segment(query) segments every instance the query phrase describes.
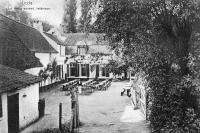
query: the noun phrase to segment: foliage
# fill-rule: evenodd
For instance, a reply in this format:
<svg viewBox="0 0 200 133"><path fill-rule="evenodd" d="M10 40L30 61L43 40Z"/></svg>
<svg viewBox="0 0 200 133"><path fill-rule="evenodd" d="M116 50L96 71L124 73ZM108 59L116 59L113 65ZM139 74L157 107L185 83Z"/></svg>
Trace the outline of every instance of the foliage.
<svg viewBox="0 0 200 133"><path fill-rule="evenodd" d="M121 74L121 72L118 68L119 65L117 61L113 60L110 60L108 64L106 64L106 67L110 74L110 72L112 72L114 76L120 74Z"/></svg>
<svg viewBox="0 0 200 133"><path fill-rule="evenodd" d="M51 71L50 69L51 73L51 79L55 79L56 75L56 73L57 63L55 59L54 59L51 65Z"/></svg>
<svg viewBox="0 0 200 133"><path fill-rule="evenodd" d="M49 76L48 71L49 70L45 68L43 71L42 68L39 72L38 76L39 74L39 78L40 76L45 82Z"/></svg>
<svg viewBox="0 0 200 133"><path fill-rule="evenodd" d="M147 87L151 88L149 91L149 96L150 114L149 118L154 132L178 132L199 131L198 116L196 112L197 106L197 99L195 95L200 93L195 90L196 86L192 85L193 77L192 72L190 68L196 68L189 65L191 60L190 55L192 44L195 43L191 41L196 31L194 27L199 21L199 9L198 4L196 4L191 0L152 0L148 1L126 0L102 0L102 11L98 16L97 20L95 23L96 31L106 33L106 35L109 39L111 43L111 47L115 50L117 54L121 54L123 59L136 73L141 72L145 74L145 78L148 83ZM114 67L117 63L113 63Z"/></svg>
<svg viewBox="0 0 200 133"><path fill-rule="evenodd" d="M44 32L48 32L51 28L53 28L52 24L51 26L47 21L42 21L42 24Z"/></svg>
<svg viewBox="0 0 200 133"><path fill-rule="evenodd" d="M64 30L65 33L75 33L77 32L76 25L77 25L76 18L76 14L77 4L76 0L65 0L65 11L63 19L63 25L65 25Z"/></svg>
<svg viewBox="0 0 200 133"><path fill-rule="evenodd" d="M106 64L106 67L109 73L113 73L114 76L122 74L122 73L127 71L128 70L128 66L124 64L124 66L122 62L122 64L115 60L110 60L108 64Z"/></svg>
<svg viewBox="0 0 200 133"><path fill-rule="evenodd" d="M23 6L21 2L19 2L15 5L14 10L11 10L5 6L6 5L12 6L8 3L6 2L2 4L4 4L4 7L3 5L2 8L0 4L0 11L3 15L11 17L20 22L25 24L29 24L31 17L31 15L27 12L23 10L22 11Z"/></svg>
<svg viewBox="0 0 200 133"><path fill-rule="evenodd" d="M91 13L91 9L93 5L93 0L81 0L81 17L79 19L79 26L78 28L80 32L88 32L88 33L90 32L89 29L91 25L90 22L91 24L92 15Z"/></svg>
<svg viewBox="0 0 200 133"><path fill-rule="evenodd" d="M56 73L57 63L55 59L54 59L51 64L48 64L47 67L42 70L42 68L40 71L38 75L40 76L38 77L41 77L45 82L49 76L51 80L51 81L56 78Z"/></svg>

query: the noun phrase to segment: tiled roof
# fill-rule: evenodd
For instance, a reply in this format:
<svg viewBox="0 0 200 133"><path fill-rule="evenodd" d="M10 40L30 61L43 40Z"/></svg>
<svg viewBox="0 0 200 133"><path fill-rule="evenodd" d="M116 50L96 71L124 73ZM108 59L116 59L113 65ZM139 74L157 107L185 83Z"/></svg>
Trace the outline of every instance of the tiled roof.
<svg viewBox="0 0 200 133"><path fill-rule="evenodd" d="M36 31L36 29L26 25L13 20L9 18L4 16L5 15L0 14L0 21L3 21L9 28L11 30L16 34L27 47L30 51L42 53L57 53L57 52L47 41L37 29Z"/></svg>
<svg viewBox="0 0 200 133"><path fill-rule="evenodd" d="M77 52L77 46L66 46L65 49L67 51L65 51L67 55L76 54Z"/></svg>
<svg viewBox="0 0 200 133"><path fill-rule="evenodd" d="M48 37L54 41L59 45L61 45L65 46L63 42L58 39L58 38L51 34L44 32L44 34L48 36Z"/></svg>
<svg viewBox="0 0 200 133"><path fill-rule="evenodd" d="M0 64L0 93L5 92L11 90L24 88L32 84L37 83L41 81L41 78L32 75L19 70L8 67Z"/></svg>
<svg viewBox="0 0 200 133"><path fill-rule="evenodd" d="M91 43L88 45L108 45L108 41L104 40L104 35L102 34L94 33L90 33L87 35L84 33L68 33L70 34L65 34L66 39L64 43L65 43L66 46L73 46L77 44L77 42L84 41Z"/></svg>
<svg viewBox="0 0 200 133"><path fill-rule="evenodd" d="M104 35L103 34L91 33L90 32L87 36L85 33L70 33L65 35L66 37L65 43L66 47L66 54L70 55L71 54L76 54L77 52L77 46L80 45L87 45L89 49L88 48L87 54L97 53L112 54L110 49L109 46L109 42L104 39Z"/></svg>
<svg viewBox="0 0 200 133"><path fill-rule="evenodd" d="M109 46L105 45L90 45L87 53L89 54L96 53L101 53L108 54L112 54L111 50L110 50Z"/></svg>
<svg viewBox="0 0 200 133"><path fill-rule="evenodd" d="M0 16L0 64L1 64L14 68L18 69L23 70L36 67L41 67L42 65L39 60L40 59L36 58L33 52L31 52L21 40L10 28L2 19L1 14Z"/></svg>

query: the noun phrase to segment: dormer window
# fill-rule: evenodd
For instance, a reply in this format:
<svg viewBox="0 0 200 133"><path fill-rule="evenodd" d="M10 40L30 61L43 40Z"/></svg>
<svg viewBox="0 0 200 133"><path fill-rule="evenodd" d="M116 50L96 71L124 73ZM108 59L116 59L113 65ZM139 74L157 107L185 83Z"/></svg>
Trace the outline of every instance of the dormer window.
<svg viewBox="0 0 200 133"><path fill-rule="evenodd" d="M77 46L77 54L80 55L85 55L87 52L87 45L79 45L81 46Z"/></svg>

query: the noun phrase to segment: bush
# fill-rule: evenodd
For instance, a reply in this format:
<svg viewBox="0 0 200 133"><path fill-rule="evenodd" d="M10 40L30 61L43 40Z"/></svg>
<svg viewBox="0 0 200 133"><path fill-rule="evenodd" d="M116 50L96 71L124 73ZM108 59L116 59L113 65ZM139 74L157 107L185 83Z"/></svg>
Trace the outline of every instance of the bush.
<svg viewBox="0 0 200 133"><path fill-rule="evenodd" d="M198 132L200 128L199 121L200 121L198 115L196 111L197 107L197 100L195 94L200 93L195 90L196 87L192 84L192 76L185 76L183 77L180 73L178 65L171 65L176 64L175 60L169 51L165 49L157 47L150 47L146 46L134 55L135 57L133 61L135 73L139 72L144 74L145 80L143 81L147 81L146 87L151 89L147 92L149 93L148 106L150 111L149 116L150 123L152 128L152 132L159 133L157 132L162 132L166 133L171 132L179 133L186 132ZM143 58L139 60L135 60L138 58Z"/></svg>

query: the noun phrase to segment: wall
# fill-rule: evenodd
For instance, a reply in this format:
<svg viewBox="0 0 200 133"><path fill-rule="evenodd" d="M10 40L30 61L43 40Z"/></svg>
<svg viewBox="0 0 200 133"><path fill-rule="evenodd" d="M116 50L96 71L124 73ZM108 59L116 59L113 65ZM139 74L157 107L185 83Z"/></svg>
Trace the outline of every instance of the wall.
<svg viewBox="0 0 200 133"><path fill-rule="evenodd" d="M42 68L43 70L43 67L36 67L34 68L26 69L24 72L37 76L38 76L39 73Z"/></svg>
<svg viewBox="0 0 200 133"><path fill-rule="evenodd" d="M34 84L23 89L19 90L19 122L20 128L22 128L29 124L35 120L38 119L39 115L38 109L39 95L39 84L37 83L38 84Z"/></svg>
<svg viewBox="0 0 200 133"><path fill-rule="evenodd" d="M65 46L61 46L61 56L65 56Z"/></svg>
<svg viewBox="0 0 200 133"><path fill-rule="evenodd" d="M31 85L25 88L21 89L20 90L13 93L9 93L8 95L12 95L18 93L19 93L19 125L20 129L23 128L34 121L34 120L38 119L39 115L38 109L39 95L39 84L37 83L38 84ZM8 131L8 118L7 113L8 115L7 108L7 93L3 93L2 95L1 93L2 99L2 103L3 115L4 116L0 117L0 133L7 133ZM23 96L26 95L26 97Z"/></svg>
<svg viewBox="0 0 200 133"><path fill-rule="evenodd" d="M4 116L0 117L0 133L7 133L8 131L8 124L7 120L8 122L7 111L7 93L2 93L4 94L0 94L2 98L2 103L3 115Z"/></svg>
<svg viewBox="0 0 200 133"><path fill-rule="evenodd" d="M41 64L42 62L43 67L46 67L50 61L51 59L50 53L35 53L35 56L40 59Z"/></svg>

